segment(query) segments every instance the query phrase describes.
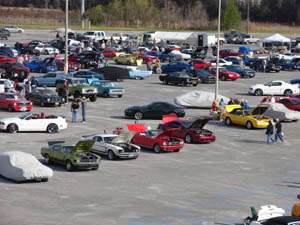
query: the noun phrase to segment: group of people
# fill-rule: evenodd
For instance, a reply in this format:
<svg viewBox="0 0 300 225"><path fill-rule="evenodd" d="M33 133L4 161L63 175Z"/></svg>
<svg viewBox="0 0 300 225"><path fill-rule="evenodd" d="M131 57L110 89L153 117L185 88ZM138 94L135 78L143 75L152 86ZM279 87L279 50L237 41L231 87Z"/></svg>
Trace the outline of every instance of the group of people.
<svg viewBox="0 0 300 225"><path fill-rule="evenodd" d="M81 109L82 119L83 124L85 121L86 123L86 109L87 101L85 97L83 96L84 97L74 99L74 100L71 105L72 119L72 123L77 123L77 115L79 110Z"/></svg>
<svg viewBox="0 0 300 225"><path fill-rule="evenodd" d="M265 133L267 137L267 144L271 144L276 143L279 141L283 142L284 140L283 141L284 134L282 130L282 122L278 119L274 119L276 120L270 120L267 128ZM274 135L274 139L273 137Z"/></svg>

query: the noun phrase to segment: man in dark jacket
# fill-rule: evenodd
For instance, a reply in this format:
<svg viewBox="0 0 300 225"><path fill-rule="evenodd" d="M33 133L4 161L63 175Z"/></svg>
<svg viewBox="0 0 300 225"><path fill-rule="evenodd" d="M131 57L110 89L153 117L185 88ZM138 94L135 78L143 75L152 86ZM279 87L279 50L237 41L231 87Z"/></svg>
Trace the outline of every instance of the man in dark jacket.
<svg viewBox="0 0 300 225"><path fill-rule="evenodd" d="M271 144L274 143L274 139L272 137L274 133L274 127L272 121L269 121L269 123L267 127L265 135L266 133L267 137L267 144Z"/></svg>
<svg viewBox="0 0 300 225"><path fill-rule="evenodd" d="M275 134L275 142L279 141L277 140L279 139L282 143L283 141L283 135L282 128L282 124L280 120L275 121L277 122L275 126L276 131Z"/></svg>

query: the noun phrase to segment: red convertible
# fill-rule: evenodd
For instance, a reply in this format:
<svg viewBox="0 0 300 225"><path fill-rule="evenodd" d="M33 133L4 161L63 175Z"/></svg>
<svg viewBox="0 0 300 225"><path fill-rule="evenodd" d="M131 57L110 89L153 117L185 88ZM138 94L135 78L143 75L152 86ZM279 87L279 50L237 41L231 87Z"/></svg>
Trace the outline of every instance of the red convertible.
<svg viewBox="0 0 300 225"><path fill-rule="evenodd" d="M212 67L211 63L200 59L194 59L190 61L190 65L192 65L195 70L202 69L207 69L211 67Z"/></svg>
<svg viewBox="0 0 300 225"><path fill-rule="evenodd" d="M281 99L276 102L278 102L282 104L286 107L291 110L300 111L300 99L298 98L281 98Z"/></svg>
<svg viewBox="0 0 300 225"><path fill-rule="evenodd" d="M163 151L174 152L179 152L183 147L184 143L182 139L174 137L170 137L168 133L169 132L165 132L162 130L148 130L148 131L140 133L136 133L136 134L132 139L131 141L132 143L144 148L153 149L155 153L159 153Z"/></svg>
<svg viewBox="0 0 300 225"><path fill-rule="evenodd" d="M170 135L185 140L186 143L207 143L214 142L216 139L215 135L211 131L204 129L203 128L211 118L207 117L201 117L197 118L189 119L186 120L182 119L178 119L167 123L161 124L157 127L160 129L163 129L164 131L168 131Z"/></svg>
<svg viewBox="0 0 300 225"><path fill-rule="evenodd" d="M21 112L26 111L31 111L32 109L32 102L25 99L21 99L17 94L13 93L1 93L0 96L0 108L8 110L10 112L17 111Z"/></svg>

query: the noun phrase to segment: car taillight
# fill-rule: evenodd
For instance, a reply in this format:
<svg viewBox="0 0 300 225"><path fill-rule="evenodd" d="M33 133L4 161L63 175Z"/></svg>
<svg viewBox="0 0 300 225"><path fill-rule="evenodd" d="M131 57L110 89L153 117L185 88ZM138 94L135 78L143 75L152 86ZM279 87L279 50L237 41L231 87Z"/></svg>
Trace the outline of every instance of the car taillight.
<svg viewBox="0 0 300 225"><path fill-rule="evenodd" d="M18 104L15 102L12 104L15 106Z"/></svg>
<svg viewBox="0 0 300 225"><path fill-rule="evenodd" d="M167 144L167 142L165 140L163 143L163 146L166 146Z"/></svg>

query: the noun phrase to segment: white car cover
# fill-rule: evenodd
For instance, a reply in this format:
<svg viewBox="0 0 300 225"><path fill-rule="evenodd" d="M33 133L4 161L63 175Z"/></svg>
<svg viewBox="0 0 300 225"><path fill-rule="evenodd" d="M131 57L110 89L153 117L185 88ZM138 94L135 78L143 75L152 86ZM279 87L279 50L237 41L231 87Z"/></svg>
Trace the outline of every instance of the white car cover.
<svg viewBox="0 0 300 225"><path fill-rule="evenodd" d="M300 118L300 112L288 109L283 104L279 103L268 103L269 107L265 112L264 115L272 118L276 118L283 121L288 121L299 120Z"/></svg>
<svg viewBox="0 0 300 225"><path fill-rule="evenodd" d="M43 181L47 180L53 176L53 170L50 168L41 164L34 156L28 153L23 152L19 151L13 151L7 152L0 153L0 174L5 178L13 180L17 182L22 182L34 180L37 181Z"/></svg>
<svg viewBox="0 0 300 225"><path fill-rule="evenodd" d="M211 108L211 106L214 100L214 93L210 92L202 91L190 91L192 92L188 92L179 96L174 99L175 104L188 107L205 108ZM229 100L228 98L221 95L218 95L218 101L220 101L222 97L224 101L226 104Z"/></svg>

